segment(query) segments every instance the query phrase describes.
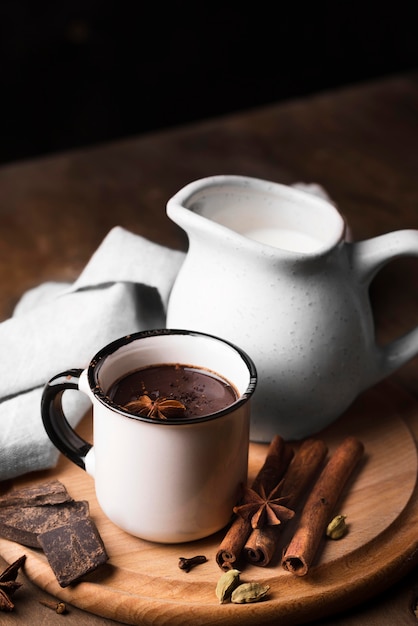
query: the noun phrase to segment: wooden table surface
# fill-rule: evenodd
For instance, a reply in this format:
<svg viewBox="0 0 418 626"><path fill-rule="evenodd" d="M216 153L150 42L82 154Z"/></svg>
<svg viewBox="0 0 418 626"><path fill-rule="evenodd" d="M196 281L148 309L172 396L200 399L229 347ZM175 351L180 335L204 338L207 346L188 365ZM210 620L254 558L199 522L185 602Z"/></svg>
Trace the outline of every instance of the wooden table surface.
<svg viewBox="0 0 418 626"><path fill-rule="evenodd" d="M48 280L73 281L112 226L120 225L151 240L179 249L186 249L186 237L165 215L165 203L180 188L194 179L216 174L236 174L252 176L288 184L301 181L319 183L325 188L347 218L356 241L392 230L418 227L418 74L409 74L324 93L305 99L286 102L175 129L5 166L0 169L0 320L7 319L24 291ZM401 259L393 262L380 273L371 286L378 338L385 342L418 323L418 259ZM342 615L321 621L322 625L350 626L356 624L387 626L418 623L410 608L418 594L418 569L414 569L381 597ZM16 596L17 612L0 614L0 624L58 624L91 626L116 623L71 607L64 619L38 604L45 594L22 575L23 586ZM393 379L418 399L418 361L417 357L393 375ZM0 557L0 570L6 565Z"/></svg>

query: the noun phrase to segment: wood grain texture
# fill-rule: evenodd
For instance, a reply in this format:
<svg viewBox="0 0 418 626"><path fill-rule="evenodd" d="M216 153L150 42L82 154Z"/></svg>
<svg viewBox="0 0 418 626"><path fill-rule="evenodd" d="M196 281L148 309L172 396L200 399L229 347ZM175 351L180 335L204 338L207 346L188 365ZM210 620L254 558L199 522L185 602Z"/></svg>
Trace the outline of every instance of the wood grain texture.
<svg viewBox="0 0 418 626"><path fill-rule="evenodd" d="M161 624L180 625L187 614L195 625L272 624L283 618L286 624L299 624L338 612L372 597L407 573L418 560L418 538L415 527L418 522L417 467L418 403L414 408L413 430L405 423L404 412L410 409L403 391L386 383L366 392L338 422L318 435L327 442L331 453L347 434L357 436L365 445L365 457L346 489L338 509L347 515L350 531L342 541L324 541L317 559L308 576L298 578L283 570L276 559L266 569L249 564L242 568L242 581L255 580L269 584L272 589L267 600L251 606L219 605L214 592L220 572L214 557L223 531L204 540L188 544L166 545L150 543L126 534L105 518L96 501L92 478L63 458L56 470L17 480L17 486L30 485L48 477L61 479L74 499L89 499L92 515L100 531L110 557L108 564L71 590L60 588L43 554L6 540L0 540L0 553L9 563L23 553L27 555L25 572L40 588L69 603L103 617L138 626ZM267 445L251 444L249 474L250 481L264 460ZM178 557L206 554L208 562L186 573L178 568ZM79 431L90 439L90 419L87 415Z"/></svg>

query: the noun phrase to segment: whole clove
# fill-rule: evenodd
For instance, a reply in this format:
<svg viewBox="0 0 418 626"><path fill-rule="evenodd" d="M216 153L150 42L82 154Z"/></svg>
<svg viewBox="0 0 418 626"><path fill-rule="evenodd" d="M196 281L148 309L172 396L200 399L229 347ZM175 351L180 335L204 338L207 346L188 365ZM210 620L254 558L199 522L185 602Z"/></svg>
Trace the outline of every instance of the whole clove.
<svg viewBox="0 0 418 626"><path fill-rule="evenodd" d="M201 563L207 562L207 558L203 555L199 555L189 558L181 557L180 556L178 565L180 569L184 570L185 572L189 572L192 568L199 564L203 564Z"/></svg>
<svg viewBox="0 0 418 626"><path fill-rule="evenodd" d="M39 600L39 603L46 607L51 609L55 611L58 614L63 614L67 613L67 608L64 602L60 602L45 600Z"/></svg>

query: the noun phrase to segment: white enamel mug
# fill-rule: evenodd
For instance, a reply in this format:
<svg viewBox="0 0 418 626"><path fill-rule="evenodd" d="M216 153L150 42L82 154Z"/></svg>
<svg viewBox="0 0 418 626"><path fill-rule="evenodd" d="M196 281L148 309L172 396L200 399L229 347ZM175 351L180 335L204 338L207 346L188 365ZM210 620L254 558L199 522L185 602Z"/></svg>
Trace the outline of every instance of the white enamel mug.
<svg viewBox="0 0 418 626"><path fill-rule="evenodd" d="M152 541L168 543L186 542L206 537L224 527L228 522L242 486L247 480L250 412L250 399L256 387L256 369L251 359L237 346L208 334L179 330L162 329L137 333L118 339L102 349L94 356L86 369L71 369L56 375L45 386L41 407L43 423L50 440L63 454L94 478L97 498L102 510L111 521L130 534ZM134 415L112 402L108 396L109 389L118 380L137 369L163 363L185 364L212 371L229 381L238 392L238 399L231 405L215 413L199 418L173 418L164 420ZM62 406L62 393L68 389L78 389L88 395L93 405L93 444L82 439L71 427L65 417Z"/></svg>

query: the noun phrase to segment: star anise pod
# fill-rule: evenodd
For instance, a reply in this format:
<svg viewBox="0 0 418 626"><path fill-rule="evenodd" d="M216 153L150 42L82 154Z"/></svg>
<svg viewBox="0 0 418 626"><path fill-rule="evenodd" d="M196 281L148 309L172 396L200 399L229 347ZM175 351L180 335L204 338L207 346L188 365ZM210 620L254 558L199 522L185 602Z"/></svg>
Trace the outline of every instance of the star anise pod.
<svg viewBox="0 0 418 626"><path fill-rule="evenodd" d="M176 400L163 397L153 400L147 395L143 395L138 398L124 405L125 409L138 415L149 417L162 419L184 417L186 409L185 405Z"/></svg>
<svg viewBox="0 0 418 626"><path fill-rule="evenodd" d="M247 520L251 521L252 529L261 528L268 525L271 526L279 525L291 519L295 514L293 510L285 506L291 496L280 496L278 495L282 486L283 480L267 496L263 486L260 487L260 494L250 488L246 488L243 496L242 503L233 509L235 513Z"/></svg>
<svg viewBox="0 0 418 626"><path fill-rule="evenodd" d="M0 610L7 611L12 611L14 607L11 597L18 588L21 587L21 583L17 582L16 579L18 571L23 564L27 556L23 555L8 567L0 575Z"/></svg>

